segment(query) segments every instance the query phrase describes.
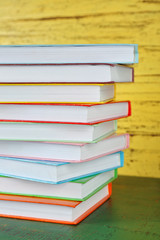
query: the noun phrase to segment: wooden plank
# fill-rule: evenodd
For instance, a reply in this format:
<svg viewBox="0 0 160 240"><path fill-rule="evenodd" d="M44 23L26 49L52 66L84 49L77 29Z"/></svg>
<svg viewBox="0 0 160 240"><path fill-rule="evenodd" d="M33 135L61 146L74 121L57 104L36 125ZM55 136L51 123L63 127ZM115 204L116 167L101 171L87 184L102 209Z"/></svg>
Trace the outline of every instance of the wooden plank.
<svg viewBox="0 0 160 240"><path fill-rule="evenodd" d="M119 169L119 174L121 175L142 176L159 178L160 158L159 144L160 140L160 136L154 136L150 137L148 136L141 135L137 136L131 136L130 139L130 148L126 150L125 151L125 164L124 168Z"/></svg>
<svg viewBox="0 0 160 240"><path fill-rule="evenodd" d="M147 84L142 82L143 83L139 82L141 83L135 81L135 83L124 83L118 84L116 85L117 95L116 97L118 98L120 97L121 99L121 94L123 97L124 93L126 96L127 94L130 95L136 94L138 98L138 96L140 97L136 100L140 100L142 94L147 97L149 97L150 94L152 97L157 94L159 95L160 91L160 82L158 83L152 84L152 82L148 82Z"/></svg>
<svg viewBox="0 0 160 240"><path fill-rule="evenodd" d="M20 44L27 43L35 43L33 44L41 43L42 38L45 44L58 43L62 44L65 43L111 43L124 43L128 42L133 43L141 43L140 48L142 47L140 54L143 50L147 55L151 50L155 56L154 51L159 51L159 38L153 38L159 26L158 21L157 14L152 13L152 21L151 28L143 27L144 22L146 18L145 14L139 17L135 12L134 19L132 15L128 15L128 21L124 25L124 14L122 14L117 18L109 16L95 18L93 17L85 19L80 20L75 18L75 19L64 20L62 19L55 20L55 19L46 21L39 19L35 21L23 20L11 18L6 20L2 19L0 26L0 35L3 39L3 40L16 42L17 40ZM144 42L144 38L147 34L149 30L150 33ZM138 26L140 21L142 26ZM133 38L133 31L134 35L135 38ZM141 31L141 34L138 32ZM149 44L152 42L152 45ZM49 33L46 35L45 33Z"/></svg>
<svg viewBox="0 0 160 240"><path fill-rule="evenodd" d="M153 75L150 71L150 74L146 75L145 76L146 72L144 74L138 75L136 71L135 72L135 83L137 82L141 83L139 82L147 83L145 84L150 83L154 84L159 83L159 80L160 76L158 72L157 73L156 75L153 71Z"/></svg>
<svg viewBox="0 0 160 240"><path fill-rule="evenodd" d="M137 2L136 0L129 1L119 0L118 5L116 0L109 1L99 0L92 0L92 5L90 0L83 0L79 1L67 0L68 1L61 0L55 1L57 0L36 0L32 1L32 0L27 1L25 0L21 0L17 2L17 0L6 0L1 2L1 8L0 12L1 18L7 19L10 17L28 19L29 17L34 19L41 16L44 18L48 16L63 17L84 17L88 18L92 16L97 17L105 15L112 17L112 15L122 15L123 13L133 15L137 12L147 14L155 12L158 12L159 8L159 0L151 1L152 0L145 1L141 1ZM10 8L10 12L8 14L8 8Z"/></svg>

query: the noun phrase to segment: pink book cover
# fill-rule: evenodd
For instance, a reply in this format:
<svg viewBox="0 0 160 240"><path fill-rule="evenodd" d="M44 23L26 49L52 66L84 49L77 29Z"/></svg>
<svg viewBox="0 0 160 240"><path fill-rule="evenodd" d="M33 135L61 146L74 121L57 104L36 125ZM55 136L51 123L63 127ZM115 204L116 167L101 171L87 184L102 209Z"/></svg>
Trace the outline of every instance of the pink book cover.
<svg viewBox="0 0 160 240"><path fill-rule="evenodd" d="M129 134L118 134L120 135L115 134L102 140L101 141L105 140L106 139L110 140L108 139L116 138L120 136L124 136L126 142L124 147L122 148L118 148L113 151L106 151L106 153L100 154L96 156L82 160L69 160L71 159L66 160L62 159L46 158L33 157L27 156L13 155L8 155L0 154L0 156L5 157L17 158L21 159L25 159L39 161L49 161L64 162L68 162L72 163L81 162L89 161L108 155L117 152L122 151L128 148L129 146ZM75 143L57 142L46 142L44 143L53 144L59 144L79 146L82 147L87 144L91 144L89 143Z"/></svg>

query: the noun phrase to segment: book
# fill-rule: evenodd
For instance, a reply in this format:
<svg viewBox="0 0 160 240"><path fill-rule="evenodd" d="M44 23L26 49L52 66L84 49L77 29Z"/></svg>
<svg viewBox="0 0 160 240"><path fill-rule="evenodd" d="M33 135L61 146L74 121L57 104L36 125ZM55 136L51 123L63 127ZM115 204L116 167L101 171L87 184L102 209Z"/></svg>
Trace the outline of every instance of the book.
<svg viewBox="0 0 160 240"><path fill-rule="evenodd" d="M0 64L38 64L67 63L113 63L130 64L138 62L138 44L80 44L78 45L0 45Z"/></svg>
<svg viewBox="0 0 160 240"><path fill-rule="evenodd" d="M84 201L93 195L100 190L105 186L117 178L117 169L110 171L101 173L93 176L87 177L72 181L60 184L53 184L31 181L29 181L21 179L8 177L0 176L0 194L6 194L35 197L50 198L58 199L62 199L78 201Z"/></svg>
<svg viewBox="0 0 160 240"><path fill-rule="evenodd" d="M0 157L0 175L28 180L48 183L55 184L66 182L77 179L89 176L95 175L99 173L110 171L123 166L124 162L124 156L123 152L118 152L113 154L108 155L89 161L77 163L56 162L50 161L33 161L29 159L20 159L5 157Z"/></svg>
<svg viewBox="0 0 160 240"><path fill-rule="evenodd" d="M129 147L129 135L125 134L117 135L116 134L109 137L103 139L95 143L67 143L61 142L63 143L53 142L36 142L14 141L0 141L0 156L6 156L12 158L23 159L40 160L45 161L45 160L49 161L72 162L81 162L88 161L119 151L121 151Z"/></svg>
<svg viewBox="0 0 160 240"><path fill-rule="evenodd" d="M5 217L22 219L38 221L47 222L59 223L68 224L76 224L80 222L106 201L111 195L112 191L112 182L85 201L82 202L78 201L59 200L55 199L38 198L32 197L27 197L8 195L0 195L0 217Z"/></svg>
<svg viewBox="0 0 160 240"><path fill-rule="evenodd" d="M118 82L116 83L123 82L134 82L134 77L133 68L120 65L102 64L72 64L68 65L64 64L57 65L53 64L47 65L18 65L12 64L14 65L0 65L0 83L109 83Z"/></svg>
<svg viewBox="0 0 160 240"><path fill-rule="evenodd" d="M4 104L0 103L0 121L21 122L30 122L53 123L69 123L76 124L74 123L83 124L90 124L103 122L117 119L127 117L131 115L131 105L129 101L122 102L110 102L102 104L92 104L86 105L78 104L80 105L74 104L27 104L29 103L23 104Z"/></svg>
<svg viewBox="0 0 160 240"><path fill-rule="evenodd" d="M20 123L12 122L0 122L0 140L26 141L39 141L72 142L96 142L114 133L117 127L117 123L116 120L114 121L110 121L91 125L73 124L65 124L43 123L30 123L18 122Z"/></svg>
<svg viewBox="0 0 160 240"><path fill-rule="evenodd" d="M114 84L44 84L0 84L0 102L3 103L103 103L107 101L111 101L114 97Z"/></svg>

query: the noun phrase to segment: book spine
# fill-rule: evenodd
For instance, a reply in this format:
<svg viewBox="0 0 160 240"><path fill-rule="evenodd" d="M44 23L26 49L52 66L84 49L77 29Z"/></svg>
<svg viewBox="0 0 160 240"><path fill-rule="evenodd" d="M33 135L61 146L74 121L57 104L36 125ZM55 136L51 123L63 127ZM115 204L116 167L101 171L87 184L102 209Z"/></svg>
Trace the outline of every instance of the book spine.
<svg viewBox="0 0 160 240"><path fill-rule="evenodd" d="M109 183L108 186L109 198L111 196L112 192L112 183Z"/></svg>
<svg viewBox="0 0 160 240"><path fill-rule="evenodd" d="M114 179L118 178L118 169L115 169L114 173L115 175L114 174Z"/></svg>
<svg viewBox="0 0 160 240"><path fill-rule="evenodd" d="M130 135L128 134L126 134L126 148L129 148L130 140Z"/></svg>
<svg viewBox="0 0 160 240"><path fill-rule="evenodd" d="M121 167L125 166L124 165L124 152L120 151L122 152L118 152L120 153L120 157Z"/></svg>
<svg viewBox="0 0 160 240"><path fill-rule="evenodd" d="M118 125L117 124L117 120L114 120L114 130L117 131Z"/></svg>
<svg viewBox="0 0 160 240"><path fill-rule="evenodd" d="M138 47L138 44L135 44L134 47L135 60L134 63L138 63L139 61Z"/></svg>
<svg viewBox="0 0 160 240"><path fill-rule="evenodd" d="M132 82L134 82L134 68L132 68Z"/></svg>
<svg viewBox="0 0 160 240"><path fill-rule="evenodd" d="M128 101L128 116L131 116L132 113L131 108L131 103L132 102Z"/></svg>

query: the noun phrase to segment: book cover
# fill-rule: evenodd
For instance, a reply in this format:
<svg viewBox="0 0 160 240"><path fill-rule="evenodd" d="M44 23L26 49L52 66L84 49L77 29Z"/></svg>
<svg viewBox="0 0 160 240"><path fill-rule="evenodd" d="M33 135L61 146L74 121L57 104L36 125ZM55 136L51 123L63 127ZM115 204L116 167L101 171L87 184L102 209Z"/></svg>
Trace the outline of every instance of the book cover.
<svg viewBox="0 0 160 240"><path fill-rule="evenodd" d="M68 122L52 121L48 121L26 120L4 119L0 119L0 122L23 122L28 123L50 123L67 124L75 124L88 125L92 125L108 121L110 121L125 118L131 116L131 102L129 101L106 101L103 103L90 104L84 103L86 104L74 103L1 103L0 101L0 105L6 105L4 104L15 105L35 105L49 105L60 106L58 105L67 106L81 106L88 107L88 108L96 105L100 105L120 103L128 103L128 112L125 116L121 116L113 118L102 119L97 121L85 122L86 123L80 122Z"/></svg>
<svg viewBox="0 0 160 240"><path fill-rule="evenodd" d="M112 183L111 183L109 184L108 185L108 195L103 198L91 207L85 212L72 222L70 221L65 221L49 219L39 218L30 217L14 215L6 214L1 214L0 212L0 217L14 218L18 219L31 220L35 221L48 222L66 224L71 224L75 225L82 221L84 219L101 205L111 196L112 192ZM39 198L29 197L25 197L9 195L5 195L1 194L0 197L0 201L12 201L21 202L34 203L43 204L56 205L65 206L73 208L75 208L82 202L76 201L61 200L51 199Z"/></svg>
<svg viewBox="0 0 160 240"><path fill-rule="evenodd" d="M0 157L17 158L15 159L22 161L20 160L26 159L34 161L48 161L55 162L53 161L60 162L70 162L70 163L74 162L76 163L81 162L90 161L103 156L115 153L116 152L122 151L128 148L129 146L129 134L114 134L106 138L100 140L103 141L113 139L117 137L125 136L126 141L125 145L121 148L117 148L116 150L112 150L107 152L96 155L93 157L88 158L81 160L69 159L71 158L65 159L61 159L55 158L54 160L52 156L52 158L36 157L27 156L17 155L12 155L4 154L0 153ZM81 148L87 144L91 144L89 143L80 143L74 142L70 143L62 142L44 142L47 144L59 144L73 146L78 146ZM96 143L98 143L97 141Z"/></svg>
<svg viewBox="0 0 160 240"><path fill-rule="evenodd" d="M45 50L45 48L55 48L57 47L62 48L64 49L70 47L68 48L76 49L76 47L80 48L80 50L87 47L89 48L102 47L128 47L133 47L134 49L133 56L134 54L134 59L130 61L117 61L117 59L113 60L113 57L107 60L102 62L104 63L108 63L113 64L122 63L129 64L138 63L138 44L73 44L66 44L60 45L56 44L58 45L2 45L0 46L0 50L1 52L1 48L12 49L13 47L14 51L18 48L18 49L29 48L27 49L28 51L31 47L32 48L36 50L39 48L41 48ZM66 61L62 60L58 61L47 60L45 61L43 57L43 60L39 59L35 61L29 59L29 61L21 60L15 60L14 58L14 61L10 60L4 62L1 59L0 64L39 64L37 63L46 64L52 64L50 63L62 64L83 63L103 63L98 61L100 60L99 59L96 61L88 61L82 60L74 62L76 61L69 61L69 59Z"/></svg>
<svg viewBox="0 0 160 240"><path fill-rule="evenodd" d="M118 154L120 158L120 165L119 163L117 167L117 165L113 167L107 167L107 168L102 170L96 171L87 174L77 175L79 176L69 178L64 180L56 181L38 179L31 177L19 175L14 175L2 172L0 172L0 176L1 175L9 177L18 178L26 180L35 181L45 183L55 184L59 184L63 183L68 182L82 178L96 175L100 173L101 173L113 170L124 166L124 152L120 151L122 152L117 152L110 155L116 155ZM45 165L50 165L57 166L57 167L61 165L69 164L71 163L65 162L60 162L42 161L36 161L23 159L19 159L6 157L0 157L0 159L12 160L14 162L15 160L15 162L19 161L24 162L35 163Z"/></svg>
<svg viewBox="0 0 160 240"><path fill-rule="evenodd" d="M75 64L20 64L22 65L14 64L0 64L0 82L4 84L7 83L27 83L31 84L34 83L38 84L43 83L49 84L50 83L58 83L62 84L71 83L75 83L79 84L81 83L85 84L112 83L129 83L134 82L134 69L131 67L122 65L101 63L91 63L93 64L85 63L79 63Z"/></svg>
<svg viewBox="0 0 160 240"><path fill-rule="evenodd" d="M89 84L79 83L81 84L75 83L64 83L66 84L58 83L48 83L50 84L42 83L18 83L0 83L0 86L4 87L8 86L10 90L12 85L12 87L20 86L21 88L26 86L30 88L32 86L36 87L36 89L35 94L32 95L37 97L37 87L38 86L44 86L45 88L49 86L53 86L51 87L58 86L62 86L62 88L65 86L85 86L83 87L90 86L94 87L96 86L103 87L108 86L108 87L112 85L114 88L114 94L111 94L110 97L106 97L106 99L102 100L103 101L98 100L93 101L93 97L92 95L92 100L86 101L81 100L79 101L73 100L75 101L69 100L48 100L38 100L40 101L34 100L28 100L27 97L30 92L28 88L27 87L27 92L25 88L25 95L23 95L27 98L24 101L19 99L17 100L1 100L0 103L16 103L14 104L23 103L47 103L58 103L59 104L64 103L69 104L74 102L74 104L102 104L108 102L113 101L115 97L115 84L111 83L107 83ZM57 95L61 99L63 95L69 97L68 92L65 88L65 91L62 96L62 94L56 95L57 98ZM20 95L18 94L22 92L15 92L15 89L13 88L14 89L13 94L14 99L15 97ZM41 93L38 97L42 97L40 99L42 98L43 94ZM73 97L75 97L75 98L80 95L79 94ZM47 97L49 95L45 93L46 94L45 97ZM53 92L51 96L54 97L55 95L54 96ZM6 92L7 96L9 93L10 92ZM4 96L6 95L3 92ZM67 91L67 95L65 95L66 93ZM21 99L23 96L22 94Z"/></svg>
<svg viewBox="0 0 160 240"><path fill-rule="evenodd" d="M44 198L59 199L65 200L80 201L84 201L86 200L102 189L104 187L115 180L116 178L117 180L118 174L118 169L115 169L114 172L114 176L104 183L97 188L88 195L83 198L79 199L81 198L71 198L55 196L38 195L36 194L20 194L16 192L12 193L8 192L1 192L0 190L0 194L11 195L23 196L30 197ZM71 181L71 182L76 183L84 184L88 182L90 180L94 178L96 176L88 176L90 177L86 177L79 179ZM0 175L0 177L7 177L5 176L4 176Z"/></svg>
<svg viewBox="0 0 160 240"><path fill-rule="evenodd" d="M15 134L14 136L13 134L14 138L10 138L10 137L5 138L1 136L0 135L0 140L11 141L16 141L33 142L55 142L64 143L62 142L69 143L94 143L98 142L103 139L108 137L115 133L115 132L117 129L117 120L114 120L113 126L111 131L110 129L106 134L99 136L95 139L89 140L74 139L68 140L68 138L64 139L65 140L57 139L51 139L47 138L43 139L41 138L33 139L33 137L31 138L25 138L19 137L21 138L15 138ZM26 122L28 123L22 122L5 122L1 121L0 124L4 124L6 125L12 123L10 124L16 125L11 129L13 130L20 128L23 124L27 126L28 128L29 129L28 132L32 133L29 127L32 125L29 125L29 124L35 125L35 129L36 127L36 125L40 124L44 125L49 123L32 123ZM99 125L97 124L102 124L104 123L100 123L96 124L88 125L89 126L94 126L94 128L97 128L95 127ZM23 131L24 133L24 129L22 129L21 129L21 133ZM62 123L65 125L67 124ZM66 134L65 130L64 133ZM3 129L4 131L4 126ZM61 133L62 135L62 130ZM77 134L76 136L78 136ZM51 137L50 135L49 137ZM42 126L41 127L42 129ZM70 131L71 133L71 130ZM75 139L75 136L74 137Z"/></svg>

